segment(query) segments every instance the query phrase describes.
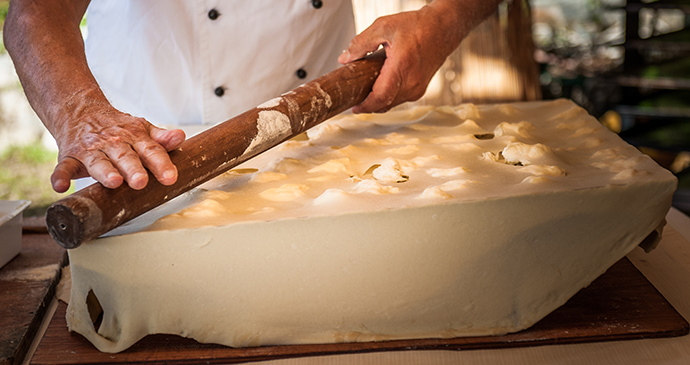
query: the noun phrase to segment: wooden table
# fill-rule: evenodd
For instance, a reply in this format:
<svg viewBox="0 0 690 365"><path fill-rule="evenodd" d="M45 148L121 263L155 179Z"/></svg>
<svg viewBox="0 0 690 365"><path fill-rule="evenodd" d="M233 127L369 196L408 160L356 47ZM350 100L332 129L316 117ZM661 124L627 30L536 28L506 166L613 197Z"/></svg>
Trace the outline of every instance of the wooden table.
<svg viewBox="0 0 690 365"><path fill-rule="evenodd" d="M690 336L672 338L565 345L557 345L523 348L462 351L408 351L337 355L276 360L254 363L271 365L298 364L302 365L313 364L474 364L602 364L690 364ZM684 318L690 318L690 218L674 209L668 215L669 226L658 248L650 254L646 254L638 248L627 257L645 275L676 309ZM46 317L50 318L53 313L49 313Z"/></svg>
<svg viewBox="0 0 690 365"><path fill-rule="evenodd" d="M44 221L26 221L22 239L22 249L19 255L9 262L0 272L0 365L8 365L20 362L28 351L33 339L37 333L42 320L47 313L48 305L54 295L55 289L60 273L60 269L66 259L65 250L57 245L41 227Z"/></svg>

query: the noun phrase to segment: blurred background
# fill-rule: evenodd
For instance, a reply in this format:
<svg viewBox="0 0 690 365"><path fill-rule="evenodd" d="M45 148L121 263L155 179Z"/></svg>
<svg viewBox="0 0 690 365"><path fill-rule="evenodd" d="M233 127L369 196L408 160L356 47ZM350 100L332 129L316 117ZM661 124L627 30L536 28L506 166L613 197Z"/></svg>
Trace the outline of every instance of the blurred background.
<svg viewBox="0 0 690 365"><path fill-rule="evenodd" d="M454 105L465 102L481 103L562 98L570 98L587 110L605 125L679 177L679 189L674 197L674 205L690 215L690 61L690 0L513 0L503 2L495 14L475 29L447 61L433 80L424 98L415 104ZM57 159L56 144L28 105L5 48L0 43L0 200L32 200L32 206L24 212L25 216L43 215L48 205L63 196L52 191L49 178ZM426 4L426 0L353 0L358 30L364 29L378 16L418 8ZM0 21L4 22L10 1L0 0ZM88 13L82 28L86 37Z"/></svg>

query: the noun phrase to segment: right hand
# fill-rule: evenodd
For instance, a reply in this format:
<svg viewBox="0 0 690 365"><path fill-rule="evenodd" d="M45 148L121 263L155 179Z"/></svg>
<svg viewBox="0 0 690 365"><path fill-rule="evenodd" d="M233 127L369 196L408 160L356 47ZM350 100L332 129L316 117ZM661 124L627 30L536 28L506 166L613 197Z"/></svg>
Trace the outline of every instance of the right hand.
<svg viewBox="0 0 690 365"><path fill-rule="evenodd" d="M108 188L117 188L125 181L132 189L139 190L145 187L148 182L147 168L162 185L173 185L177 179L177 170L171 161L168 152L178 147L186 139L183 130L166 130L155 126L142 118L134 117L110 107L104 107L81 114L78 119L64 124L55 132L59 150L58 163L51 177L51 182L54 190L61 193L67 191L70 185L70 180L90 176Z"/></svg>

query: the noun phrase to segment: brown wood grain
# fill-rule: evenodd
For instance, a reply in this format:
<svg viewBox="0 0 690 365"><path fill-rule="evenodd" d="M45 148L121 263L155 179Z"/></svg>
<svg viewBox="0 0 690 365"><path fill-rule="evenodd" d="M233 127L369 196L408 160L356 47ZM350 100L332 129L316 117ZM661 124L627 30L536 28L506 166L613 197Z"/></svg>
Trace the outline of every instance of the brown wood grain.
<svg viewBox="0 0 690 365"><path fill-rule="evenodd" d="M22 249L19 255L0 270L0 365L19 364L23 360L44 316L47 305L53 296L61 266L66 258L65 249L60 247L46 234L23 234L22 239Z"/></svg>
<svg viewBox="0 0 690 365"><path fill-rule="evenodd" d="M62 247L73 248L104 233L209 180L260 153L362 102L371 90L385 59L385 53L376 53L365 59L353 62L282 95L278 105L252 109L218 125L187 140L177 149L170 152L170 157L178 170L178 179L175 184L168 186L161 185L149 172L149 183L141 190L131 189L126 183L115 189L108 189L97 183L57 201L48 208L46 219L49 233ZM275 111L288 118L291 125L291 133L282 136L276 128L267 128L266 134L275 134L282 139L264 138L272 136L260 136L259 127L260 113ZM253 142L268 139L272 143L259 143L253 147Z"/></svg>
<svg viewBox="0 0 690 365"><path fill-rule="evenodd" d="M24 235L31 234L48 234L46 223L45 216L32 216L30 217L23 217L22 224L22 231Z"/></svg>
<svg viewBox="0 0 690 365"><path fill-rule="evenodd" d="M181 364L205 362L210 363L236 363L295 357L383 351L430 350L463 350L546 345L680 336L688 333L688 324L634 266L625 257L588 287L582 290L563 306L529 329L517 333L500 336L441 339L422 339L378 342L233 348L210 344L201 344L193 340L171 335L149 335L124 352L116 354L100 353L81 335L67 332L65 320L66 304L61 304L31 360L31 364L105 364L164 363Z"/></svg>

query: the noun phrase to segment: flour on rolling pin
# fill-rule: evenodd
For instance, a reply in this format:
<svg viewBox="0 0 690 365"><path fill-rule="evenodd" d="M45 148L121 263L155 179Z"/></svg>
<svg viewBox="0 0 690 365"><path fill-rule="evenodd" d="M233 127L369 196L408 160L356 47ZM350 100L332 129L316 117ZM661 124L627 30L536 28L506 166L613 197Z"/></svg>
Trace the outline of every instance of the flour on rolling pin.
<svg viewBox="0 0 690 365"><path fill-rule="evenodd" d="M243 159L245 156L250 157L259 152L264 150L269 146L273 146L288 137L292 134L292 129L290 120L287 115L275 110L263 110L258 113L258 117L256 122L258 131L256 135L252 140L250 144L243 154Z"/></svg>

